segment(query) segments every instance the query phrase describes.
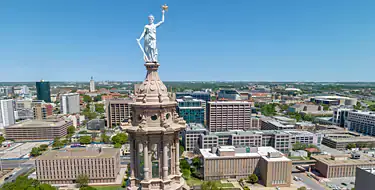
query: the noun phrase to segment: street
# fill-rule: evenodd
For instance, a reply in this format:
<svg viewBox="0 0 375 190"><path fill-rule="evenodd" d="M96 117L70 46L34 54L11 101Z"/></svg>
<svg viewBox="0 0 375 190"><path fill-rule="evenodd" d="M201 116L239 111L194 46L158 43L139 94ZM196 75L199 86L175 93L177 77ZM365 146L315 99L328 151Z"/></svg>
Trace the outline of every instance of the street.
<svg viewBox="0 0 375 190"><path fill-rule="evenodd" d="M325 190L325 188L319 184L319 182L315 181L317 180L311 178L305 175L307 174L304 173L293 173L292 176L296 176L302 179L302 183L303 183L308 187L306 188L310 188L314 190Z"/></svg>
<svg viewBox="0 0 375 190"><path fill-rule="evenodd" d="M2 169L13 169L17 167L18 167L24 163L28 161L29 160L3 160L2 159L1 164Z"/></svg>

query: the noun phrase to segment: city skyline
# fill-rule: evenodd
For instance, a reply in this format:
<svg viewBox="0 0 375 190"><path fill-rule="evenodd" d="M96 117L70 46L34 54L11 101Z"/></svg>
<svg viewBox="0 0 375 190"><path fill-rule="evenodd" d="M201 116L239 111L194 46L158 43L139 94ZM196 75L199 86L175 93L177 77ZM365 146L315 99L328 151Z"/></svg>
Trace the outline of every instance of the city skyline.
<svg viewBox="0 0 375 190"><path fill-rule="evenodd" d="M278 2L246 1L236 2L231 5L218 1L207 1L171 2L151 1L131 2L116 1L111 3L82 1L47 2L42 0L41 3L22 2L4 2L0 10L0 22L4 26L0 33L0 40L3 44L0 48L0 66L4 69L0 78L0 82L27 81L38 81L43 78L47 81L88 81L91 76L95 76L95 81L143 81L143 61L135 40L140 34L149 14L154 14L156 22L161 19L161 4L167 3L171 8L166 14L165 22L158 33L162 79L164 81L322 81L330 82L355 81L375 81L371 76L375 60L371 50L375 48L375 44L369 43L375 39L373 22L375 17L373 10L375 2L370 1L354 2L332 1L316 1L312 3L289 1Z"/></svg>

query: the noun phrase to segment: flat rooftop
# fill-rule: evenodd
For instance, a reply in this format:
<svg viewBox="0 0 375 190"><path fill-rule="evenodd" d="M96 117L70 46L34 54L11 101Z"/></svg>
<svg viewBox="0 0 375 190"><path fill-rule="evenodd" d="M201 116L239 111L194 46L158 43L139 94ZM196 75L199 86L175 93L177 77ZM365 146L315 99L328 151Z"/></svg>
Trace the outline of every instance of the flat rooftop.
<svg viewBox="0 0 375 190"><path fill-rule="evenodd" d="M218 150L222 152L235 152L235 156L222 156L215 154L217 153L212 153L211 149L200 149L200 151L201 155L205 158L224 158L243 157L262 157L268 161L291 161L281 153L272 147L252 147L250 148L250 152L245 152L241 151L245 148L237 148L233 146L220 146L222 147L218 147ZM275 152L279 153L282 157L270 158L267 156L269 152L271 152L269 153Z"/></svg>
<svg viewBox="0 0 375 190"><path fill-rule="evenodd" d="M53 150L45 154L38 157L37 156L37 160L42 160L61 159L82 158L110 158L114 156L118 153L120 149L110 148L72 148L74 149L60 150Z"/></svg>
<svg viewBox="0 0 375 190"><path fill-rule="evenodd" d="M212 101L208 102L209 104L224 105L239 104L241 105L246 104L250 105L250 102L242 101Z"/></svg>
<svg viewBox="0 0 375 190"><path fill-rule="evenodd" d="M373 158L361 155L361 158L359 159L350 159L350 155L346 155L349 157L347 160L333 160L331 156L329 155L316 155L311 157L316 160L326 164L330 166L345 165L352 165L371 164L375 164L375 159L373 159ZM342 155L338 155L341 156L342 158ZM331 155L334 156L336 155Z"/></svg>
<svg viewBox="0 0 375 190"><path fill-rule="evenodd" d="M47 119L49 120L29 120L6 127L7 128L26 128L31 127L29 128L42 127L59 127L67 123L67 121L63 120L51 119Z"/></svg>

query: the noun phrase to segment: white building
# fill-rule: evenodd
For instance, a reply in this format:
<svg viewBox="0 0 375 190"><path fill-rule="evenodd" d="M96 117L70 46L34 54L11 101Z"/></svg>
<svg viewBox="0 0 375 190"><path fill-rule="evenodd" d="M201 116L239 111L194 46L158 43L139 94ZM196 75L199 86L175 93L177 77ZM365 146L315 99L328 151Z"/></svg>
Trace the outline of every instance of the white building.
<svg viewBox="0 0 375 190"><path fill-rule="evenodd" d="M347 119L350 111L354 111L352 110L354 109L347 107L340 106L338 107L333 108L333 121L332 119L333 124L337 125L338 126L344 127L345 123L345 122Z"/></svg>
<svg viewBox="0 0 375 190"><path fill-rule="evenodd" d="M349 110L347 119L345 122L345 128L350 129L348 130L353 131L367 135L375 136L375 112L368 112L353 110L354 111L350 111Z"/></svg>
<svg viewBox="0 0 375 190"><path fill-rule="evenodd" d="M21 94L29 94L30 93L29 88L29 87L25 85L21 87Z"/></svg>
<svg viewBox="0 0 375 190"><path fill-rule="evenodd" d="M93 77L91 77L90 84L90 92L95 92L95 83L93 79Z"/></svg>
<svg viewBox="0 0 375 190"><path fill-rule="evenodd" d="M61 107L61 112L64 114L68 114L79 113L80 111L80 98L78 93L67 93L69 94L65 94L61 95L61 102L60 100Z"/></svg>
<svg viewBox="0 0 375 190"><path fill-rule="evenodd" d="M0 100L0 127L7 127L7 126L15 124L15 118L14 111L13 100L11 99L7 99L9 100Z"/></svg>

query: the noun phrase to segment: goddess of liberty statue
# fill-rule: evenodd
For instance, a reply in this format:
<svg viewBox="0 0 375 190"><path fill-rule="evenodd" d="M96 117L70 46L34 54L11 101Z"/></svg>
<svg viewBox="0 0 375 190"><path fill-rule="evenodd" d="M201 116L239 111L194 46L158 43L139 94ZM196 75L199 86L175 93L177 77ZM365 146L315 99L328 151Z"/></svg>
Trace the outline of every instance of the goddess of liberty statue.
<svg viewBox="0 0 375 190"><path fill-rule="evenodd" d="M162 20L156 24L154 24L154 16L152 15L148 16L149 24L145 25L144 29L141 35L137 41L144 55L144 60L147 62L157 62L158 50L157 51L156 36L156 28L160 26L164 21L164 14L168 7L165 5L161 8L163 8L162 13ZM144 47L143 49L140 43L143 37L144 39Z"/></svg>

